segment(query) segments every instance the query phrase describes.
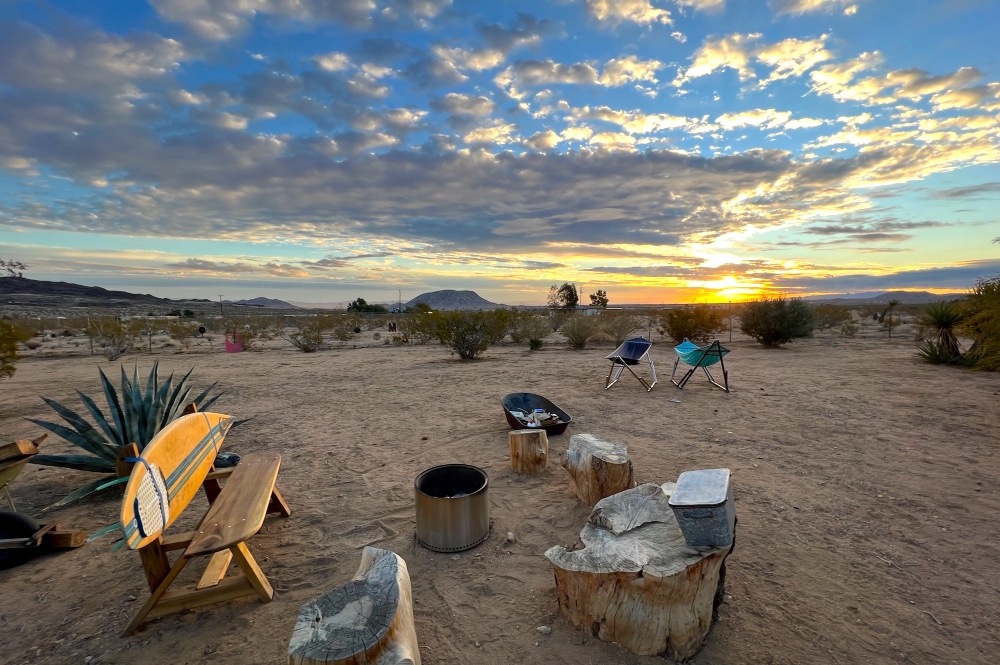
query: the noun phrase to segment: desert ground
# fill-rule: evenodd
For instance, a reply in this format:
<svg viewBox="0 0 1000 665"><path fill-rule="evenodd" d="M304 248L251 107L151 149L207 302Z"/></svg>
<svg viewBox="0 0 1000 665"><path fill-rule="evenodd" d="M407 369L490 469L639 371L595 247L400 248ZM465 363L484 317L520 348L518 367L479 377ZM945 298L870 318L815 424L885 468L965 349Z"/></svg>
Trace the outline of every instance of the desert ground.
<svg viewBox="0 0 1000 665"><path fill-rule="evenodd" d="M575 418L565 435L550 438L550 453L556 463L573 433L589 433L628 444L638 482L667 482L687 469L730 467L738 517L737 546L728 559L725 602L701 652L691 661L700 665L773 664L995 663L1000 645L1000 435L1000 375L925 365L914 359L912 332L905 327L891 338L871 327L852 340L828 331L771 351L737 334L726 359L733 391L727 395L696 375L682 392L667 381L674 356L669 342L652 348L661 382L649 394L629 376L605 392L607 343L576 352L555 340L537 353L512 344L492 347L480 362L460 362L440 345L396 347L375 343L366 332L356 345L306 355L286 345L255 353L228 354L215 347L169 348L123 359L145 373L156 358L162 371L195 369L192 379L199 388L216 379L227 392L214 409L250 420L231 431L222 449L239 453L276 449L284 458L277 484L293 511L290 518L270 517L249 546L277 593L269 605L248 598L153 620L128 639L118 635L148 593L137 553L113 549L111 536L0 573L0 660L4 663L282 663L300 605L350 580L365 544L392 549L406 561L412 581L417 635L424 664L496 663L653 664L663 658L641 657L572 629L559 613L546 548L575 541L590 510L575 498L566 471L554 462L541 476L520 477L508 468L507 428L498 400L508 392L529 391L547 396ZM413 480L422 469L449 461L476 464L489 473L493 531L487 542L456 557L415 546ZM19 363L15 377L0 383L0 439L31 438L41 433L26 417L57 419L38 396L78 405L74 390L99 395L98 367L117 374L119 365L77 346L36 351ZM61 509L44 510L93 475L30 465L10 487L19 511L91 532L117 521L121 491L116 488ZM42 452L70 451L71 447L50 436Z"/></svg>

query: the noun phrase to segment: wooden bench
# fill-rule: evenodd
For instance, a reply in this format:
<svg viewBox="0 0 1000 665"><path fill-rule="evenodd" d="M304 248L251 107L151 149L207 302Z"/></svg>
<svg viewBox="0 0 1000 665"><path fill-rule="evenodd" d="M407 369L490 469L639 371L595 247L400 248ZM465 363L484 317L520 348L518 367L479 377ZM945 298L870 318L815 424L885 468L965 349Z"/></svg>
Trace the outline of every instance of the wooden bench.
<svg viewBox="0 0 1000 665"><path fill-rule="evenodd" d="M232 469L215 470L212 464L232 421L231 417L219 414L193 413L171 423L152 440L132 468L122 509L122 522L128 547L138 550L151 594L124 631L123 636L131 635L145 620L204 605L256 594L264 603L272 600L273 590L248 549L245 542L261 529L266 513L291 514L275 485L282 457L276 453L262 453L244 456L238 466ZM160 530L143 530L136 497L145 475L161 473L169 498L168 516ZM193 531L169 535L162 533L185 509L199 488L203 488L210 504L207 512ZM210 557L198 583L174 589L170 588L188 563L196 557ZM230 577L225 576L234 559L241 573ZM167 555L171 551L182 551L172 563Z"/></svg>

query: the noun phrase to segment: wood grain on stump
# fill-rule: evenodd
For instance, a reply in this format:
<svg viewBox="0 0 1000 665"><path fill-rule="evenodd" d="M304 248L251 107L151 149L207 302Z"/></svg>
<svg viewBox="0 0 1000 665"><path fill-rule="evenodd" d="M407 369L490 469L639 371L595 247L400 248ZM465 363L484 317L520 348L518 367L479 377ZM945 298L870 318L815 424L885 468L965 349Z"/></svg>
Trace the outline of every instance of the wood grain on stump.
<svg viewBox="0 0 1000 665"><path fill-rule="evenodd" d="M681 659L690 658L699 650L711 626L717 597L721 597L724 574L724 562L732 548L693 548L687 545L660 485L644 484L599 501L581 533L582 549L568 549L557 545L545 553L554 569L559 606L569 622L575 627L605 641L615 642L640 655L666 655Z"/></svg>
<svg viewBox="0 0 1000 665"><path fill-rule="evenodd" d="M594 506L602 499L635 486L632 464L628 456L627 448L624 444L602 440L590 434L576 434L571 437L570 445L561 464L568 472L572 479L577 496L590 506Z"/></svg>
<svg viewBox="0 0 1000 665"><path fill-rule="evenodd" d="M420 665L420 655L413 621L411 584L405 562L393 552L365 546L360 566L352 581L304 605L301 609L288 648L288 664L293 665Z"/></svg>
<svg viewBox="0 0 1000 665"><path fill-rule="evenodd" d="M541 473L547 468L548 460L548 441L546 432L542 429L513 430L509 434L510 464L512 469L518 473L531 474Z"/></svg>

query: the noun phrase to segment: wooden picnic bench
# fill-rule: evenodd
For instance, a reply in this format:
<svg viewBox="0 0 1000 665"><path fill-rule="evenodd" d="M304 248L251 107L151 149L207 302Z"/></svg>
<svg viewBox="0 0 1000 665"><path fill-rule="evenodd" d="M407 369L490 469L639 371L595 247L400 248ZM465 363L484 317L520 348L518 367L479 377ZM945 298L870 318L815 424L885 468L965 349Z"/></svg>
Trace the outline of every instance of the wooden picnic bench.
<svg viewBox="0 0 1000 665"><path fill-rule="evenodd" d="M213 463L232 421L231 416L209 413L189 413L166 427L147 446L142 454L122 458L133 461L122 509L122 522L128 547L138 550L151 594L124 631L123 636L133 634L145 620L196 607L254 594L266 603L273 598L273 590L246 545L246 541L261 529L266 513L291 514L275 484L281 461L281 456L273 452L245 455L236 468L215 470ZM210 506L195 530L169 535L162 533L184 512L199 488L203 488ZM151 474L158 475L163 482L157 495L164 489L169 496L169 508L140 508L140 485L153 485ZM189 562L196 557L209 557L206 568L196 584L174 589L170 588ZM226 577L233 559L240 570L239 574ZM171 551L181 551L172 563L168 557Z"/></svg>

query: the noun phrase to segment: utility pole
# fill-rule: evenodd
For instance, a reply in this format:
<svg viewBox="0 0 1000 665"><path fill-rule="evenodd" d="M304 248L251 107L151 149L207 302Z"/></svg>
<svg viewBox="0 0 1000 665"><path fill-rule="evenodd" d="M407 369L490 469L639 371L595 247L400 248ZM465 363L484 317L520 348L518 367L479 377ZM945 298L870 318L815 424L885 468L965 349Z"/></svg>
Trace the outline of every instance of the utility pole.
<svg viewBox="0 0 1000 665"><path fill-rule="evenodd" d="M223 295L221 294L219 295L220 307L220 315L224 317L223 299Z"/></svg>

